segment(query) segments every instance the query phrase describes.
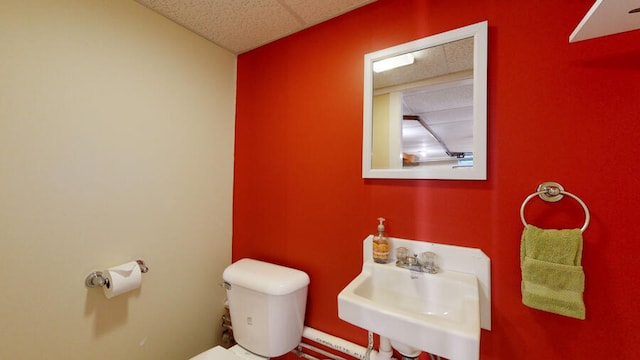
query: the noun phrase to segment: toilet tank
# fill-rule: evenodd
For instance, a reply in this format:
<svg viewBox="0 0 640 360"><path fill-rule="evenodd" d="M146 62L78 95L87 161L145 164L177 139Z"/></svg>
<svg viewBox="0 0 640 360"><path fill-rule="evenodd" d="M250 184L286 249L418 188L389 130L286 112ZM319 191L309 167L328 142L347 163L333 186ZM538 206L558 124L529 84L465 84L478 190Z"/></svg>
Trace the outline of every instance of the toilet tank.
<svg viewBox="0 0 640 360"><path fill-rule="evenodd" d="M233 330L234 337L237 343L246 349L256 354L266 357L275 357L280 356L294 349L301 341L304 324L309 277L305 272L287 267L251 259L242 259L227 267L223 273Z"/></svg>

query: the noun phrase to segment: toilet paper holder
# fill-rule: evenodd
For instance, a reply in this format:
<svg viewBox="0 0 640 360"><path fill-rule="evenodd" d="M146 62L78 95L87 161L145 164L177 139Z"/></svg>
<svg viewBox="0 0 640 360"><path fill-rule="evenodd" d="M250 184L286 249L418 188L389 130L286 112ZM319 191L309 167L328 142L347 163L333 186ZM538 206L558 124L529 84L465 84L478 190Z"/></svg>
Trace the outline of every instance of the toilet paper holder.
<svg viewBox="0 0 640 360"><path fill-rule="evenodd" d="M102 271L95 271L86 276L85 283L86 287L91 288L107 286L109 285L109 279L104 276ZM136 260L136 262L140 268L141 273L147 273L149 269L146 265L143 260Z"/></svg>

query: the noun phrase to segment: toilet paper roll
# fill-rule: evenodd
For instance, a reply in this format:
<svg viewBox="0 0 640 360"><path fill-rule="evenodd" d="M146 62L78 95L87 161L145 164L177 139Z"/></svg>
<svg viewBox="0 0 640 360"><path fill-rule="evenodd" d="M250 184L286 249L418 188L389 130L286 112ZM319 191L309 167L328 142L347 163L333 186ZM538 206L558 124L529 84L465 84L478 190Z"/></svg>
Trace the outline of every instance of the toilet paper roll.
<svg viewBox="0 0 640 360"><path fill-rule="evenodd" d="M141 274L141 270L137 262L133 261L108 269L104 271L104 276L109 280L108 284L103 287L106 298L110 299L123 293L136 289L140 287L142 278Z"/></svg>

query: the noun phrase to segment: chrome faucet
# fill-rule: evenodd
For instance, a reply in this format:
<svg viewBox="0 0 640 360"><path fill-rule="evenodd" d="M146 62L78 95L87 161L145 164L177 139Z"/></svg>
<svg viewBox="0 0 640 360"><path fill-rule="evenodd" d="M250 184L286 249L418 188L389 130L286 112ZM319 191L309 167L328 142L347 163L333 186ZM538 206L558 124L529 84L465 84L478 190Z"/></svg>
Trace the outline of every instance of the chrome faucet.
<svg viewBox="0 0 640 360"><path fill-rule="evenodd" d="M396 266L414 271L435 274L439 272L438 259L437 261L438 255L433 252L424 252L420 254L408 255L408 249L401 247L396 250Z"/></svg>

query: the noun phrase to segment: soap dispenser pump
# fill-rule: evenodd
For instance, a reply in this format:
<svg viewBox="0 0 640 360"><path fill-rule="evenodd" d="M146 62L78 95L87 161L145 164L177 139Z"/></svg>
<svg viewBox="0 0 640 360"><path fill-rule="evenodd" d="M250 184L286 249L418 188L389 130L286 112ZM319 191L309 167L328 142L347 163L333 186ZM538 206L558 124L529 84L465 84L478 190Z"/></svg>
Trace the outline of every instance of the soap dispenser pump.
<svg viewBox="0 0 640 360"><path fill-rule="evenodd" d="M378 218L379 224L377 230L378 230L377 234L373 236L373 258L374 262L379 263L387 263L389 259L390 249L390 245L389 240L384 233L384 224L385 218L381 217Z"/></svg>

